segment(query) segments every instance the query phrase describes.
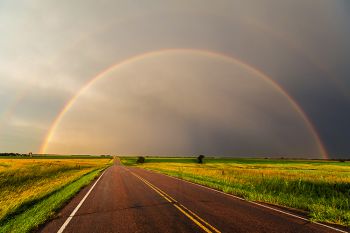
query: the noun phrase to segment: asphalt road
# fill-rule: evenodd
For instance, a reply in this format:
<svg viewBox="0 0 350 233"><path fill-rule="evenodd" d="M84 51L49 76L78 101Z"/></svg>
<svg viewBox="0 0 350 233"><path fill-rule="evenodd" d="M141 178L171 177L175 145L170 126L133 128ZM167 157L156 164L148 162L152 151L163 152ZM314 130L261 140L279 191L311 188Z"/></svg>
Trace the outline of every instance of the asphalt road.
<svg viewBox="0 0 350 233"><path fill-rule="evenodd" d="M60 232L77 232L82 233L86 232L97 233L118 232L122 233L139 232L161 233L168 232L227 232L231 233L248 232L266 232L270 233L279 232L287 233L292 232L300 233L307 232L317 233L328 232L340 232L333 229L290 215L252 203L197 185L156 173L137 168L124 167L117 161L115 165L107 169L99 179L84 189L63 208L55 219L47 223L40 231L45 233Z"/></svg>

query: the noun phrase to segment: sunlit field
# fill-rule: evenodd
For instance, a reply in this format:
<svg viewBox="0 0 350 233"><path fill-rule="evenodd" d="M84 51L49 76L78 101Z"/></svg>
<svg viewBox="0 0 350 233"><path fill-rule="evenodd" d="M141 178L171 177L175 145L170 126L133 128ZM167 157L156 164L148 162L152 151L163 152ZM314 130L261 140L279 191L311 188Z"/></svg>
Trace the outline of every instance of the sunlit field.
<svg viewBox="0 0 350 233"><path fill-rule="evenodd" d="M52 216L55 210L59 208L62 204L70 198L82 187L90 182L100 171L111 163L111 158L100 159L88 157L70 157L21 158L12 158L0 157L0 232L25 232L45 221L48 217Z"/></svg>
<svg viewBox="0 0 350 233"><path fill-rule="evenodd" d="M298 209L306 211L312 221L325 222L350 226L350 162L327 161L313 160L290 160L282 159L278 160L264 159L204 159L204 164L198 164L194 158L146 158L145 164L136 164L136 158L129 158L125 157L120 160L126 165L133 165L177 177L207 186L242 197L249 200L263 202Z"/></svg>

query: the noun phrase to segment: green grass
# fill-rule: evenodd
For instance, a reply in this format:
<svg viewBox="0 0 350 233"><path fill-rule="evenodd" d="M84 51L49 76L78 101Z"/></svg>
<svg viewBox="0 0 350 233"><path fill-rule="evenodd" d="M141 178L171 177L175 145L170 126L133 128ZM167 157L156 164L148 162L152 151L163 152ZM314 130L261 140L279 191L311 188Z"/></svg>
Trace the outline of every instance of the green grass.
<svg viewBox="0 0 350 233"><path fill-rule="evenodd" d="M135 165L136 158L130 158L124 157L120 159L125 165L136 166L170 175L194 182L245 198L245 199L279 205L303 210L307 211L311 220L315 221L339 224L350 227L350 162L346 162L315 160L260 159L238 159L216 158L205 158L205 164L197 164L195 158L146 158L145 164L141 165Z"/></svg>
<svg viewBox="0 0 350 233"><path fill-rule="evenodd" d="M22 212L17 215L13 216L13 218L9 218L5 221L1 222L0 228L0 232L3 233L8 232L17 233L29 232L38 227L39 225L44 223L49 218L54 216L55 212L66 202L70 199L83 187L87 185L99 175L101 170L99 169L88 173L73 182L68 184L61 188L57 190L52 194L45 198L39 202L26 208L26 210Z"/></svg>
<svg viewBox="0 0 350 233"><path fill-rule="evenodd" d="M43 159L31 158L22 159L0 158L0 232L16 232L17 227L13 228L16 224L21 224L27 230L21 232L27 232L31 227L35 227L47 218L49 218L56 209L82 187L94 178L94 174L103 169L111 164L112 159L108 158L103 159L85 158L58 159L50 158ZM33 216L27 213L32 213L33 207L36 212ZM23 217L30 216L27 220L22 220Z"/></svg>

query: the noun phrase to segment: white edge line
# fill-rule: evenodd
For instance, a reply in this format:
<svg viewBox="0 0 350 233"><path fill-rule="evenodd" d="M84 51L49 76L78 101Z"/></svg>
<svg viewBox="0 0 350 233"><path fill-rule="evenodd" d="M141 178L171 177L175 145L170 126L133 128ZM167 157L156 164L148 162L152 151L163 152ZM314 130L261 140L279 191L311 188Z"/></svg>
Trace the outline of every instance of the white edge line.
<svg viewBox="0 0 350 233"><path fill-rule="evenodd" d="M100 179L104 174L107 170L107 168L99 177L95 182L93 185L85 195L83 198L76 207L71 213L59 230L58 229L57 233L62 233L65 229L69 223L81 206L88 196Z"/></svg>
<svg viewBox="0 0 350 233"><path fill-rule="evenodd" d="M346 231L320 223L316 222L311 222L309 219L293 214L277 209L255 202L247 200L243 198L236 196L232 194L227 193L199 184L183 179L182 179L172 176L162 173L142 168L141 169L154 173L164 175L171 178L189 183L203 188L208 189L215 192L219 193L244 201L275 211L281 213L300 219L308 222L322 226L336 231L344 233L348 233L348 231Z"/></svg>

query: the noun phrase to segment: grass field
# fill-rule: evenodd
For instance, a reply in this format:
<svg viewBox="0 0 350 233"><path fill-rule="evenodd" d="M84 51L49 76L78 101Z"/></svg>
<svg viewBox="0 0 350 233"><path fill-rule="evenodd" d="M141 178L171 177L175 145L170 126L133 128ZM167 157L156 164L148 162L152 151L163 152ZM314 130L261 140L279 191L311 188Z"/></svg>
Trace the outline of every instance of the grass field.
<svg viewBox="0 0 350 233"><path fill-rule="evenodd" d="M205 164L197 164L195 158L146 158L145 164L136 164L136 158L124 157L120 160L126 165L136 166L174 176L204 185L254 201L258 201L307 211L308 215L313 221L333 223L350 227L350 162L327 161L315 160L290 160L282 159L278 160L266 159L205 159Z"/></svg>
<svg viewBox="0 0 350 233"><path fill-rule="evenodd" d="M54 214L54 211L61 207L62 204L70 198L85 185L95 178L102 170L112 162L111 158L100 159L91 157L72 157L70 156L57 158L48 156L39 158L12 158L0 157L0 232L27 232L36 227Z"/></svg>

